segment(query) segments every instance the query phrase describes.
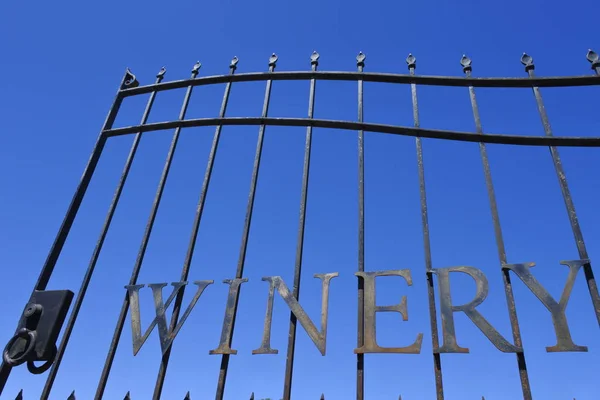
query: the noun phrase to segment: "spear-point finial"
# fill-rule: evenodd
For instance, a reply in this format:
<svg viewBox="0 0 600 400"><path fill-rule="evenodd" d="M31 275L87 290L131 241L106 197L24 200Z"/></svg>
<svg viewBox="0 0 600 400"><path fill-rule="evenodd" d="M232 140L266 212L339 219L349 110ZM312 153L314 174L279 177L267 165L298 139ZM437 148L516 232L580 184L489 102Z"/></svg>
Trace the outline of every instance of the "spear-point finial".
<svg viewBox="0 0 600 400"><path fill-rule="evenodd" d="M402 396L400 394L398 400L402 400Z"/></svg>
<svg viewBox="0 0 600 400"><path fill-rule="evenodd" d="M311 65L318 65L318 61L320 57L319 53L317 51L313 51L310 58L311 60Z"/></svg>
<svg viewBox="0 0 600 400"><path fill-rule="evenodd" d="M15 399L16 400L23 400L23 389L21 389L17 395Z"/></svg>
<svg viewBox="0 0 600 400"><path fill-rule="evenodd" d="M250 400L254 400L254 392L252 392L250 398Z"/></svg>
<svg viewBox="0 0 600 400"><path fill-rule="evenodd" d="M364 62L366 58L366 55L360 51L356 58L358 68L359 67L364 67Z"/></svg>
<svg viewBox="0 0 600 400"><path fill-rule="evenodd" d="M410 53L409 54L406 59L406 63L407 63L409 69L417 68L416 67L416 57Z"/></svg>
<svg viewBox="0 0 600 400"><path fill-rule="evenodd" d="M234 68L233 69L237 68L237 63L238 65L239 60L237 56L234 56L231 61L230 64L230 68Z"/></svg>
<svg viewBox="0 0 600 400"><path fill-rule="evenodd" d="M586 55L587 60L592 64L592 69L600 68L600 58L598 54L594 51L590 49L588 49L588 51Z"/></svg>
<svg viewBox="0 0 600 400"><path fill-rule="evenodd" d="M460 64L461 64L463 68L463 72L471 71L472 61L469 57L463 54L462 58L461 56Z"/></svg>
<svg viewBox="0 0 600 400"><path fill-rule="evenodd" d="M321 400L325 400L325 397L323 393L322 392L320 399Z"/></svg>
<svg viewBox="0 0 600 400"><path fill-rule="evenodd" d="M138 86L139 86L139 82L137 80L135 75L131 72L129 68L127 68L123 82L121 86L121 89L125 89L134 88Z"/></svg>
<svg viewBox="0 0 600 400"><path fill-rule="evenodd" d="M186 400L191 400L190 392L188 391L186 394L185 398L183 399Z"/></svg>
<svg viewBox="0 0 600 400"><path fill-rule="evenodd" d="M525 70L528 71L531 69L534 69L534 62L533 58L526 53L522 53L524 54L521 57L521 63L525 66Z"/></svg>
<svg viewBox="0 0 600 400"><path fill-rule="evenodd" d="M278 56L274 53L270 56L269 61L269 66L275 67L276 64L278 60Z"/></svg>
<svg viewBox="0 0 600 400"><path fill-rule="evenodd" d="M485 400L485 398L482 394L482 400Z"/></svg>
<svg viewBox="0 0 600 400"><path fill-rule="evenodd" d="M199 71L201 67L201 65L200 61L197 61L194 65L192 71L193 74L198 74Z"/></svg>
<svg viewBox="0 0 600 400"><path fill-rule="evenodd" d="M162 79L164 76L166 72L166 67L163 66L159 71L156 76L158 78Z"/></svg>
<svg viewBox="0 0 600 400"><path fill-rule="evenodd" d="M67 399L68 400L76 400L75 393L74 389Z"/></svg>
<svg viewBox="0 0 600 400"><path fill-rule="evenodd" d="M123 400L131 400L130 396L130 392L128 391L125 396Z"/></svg>

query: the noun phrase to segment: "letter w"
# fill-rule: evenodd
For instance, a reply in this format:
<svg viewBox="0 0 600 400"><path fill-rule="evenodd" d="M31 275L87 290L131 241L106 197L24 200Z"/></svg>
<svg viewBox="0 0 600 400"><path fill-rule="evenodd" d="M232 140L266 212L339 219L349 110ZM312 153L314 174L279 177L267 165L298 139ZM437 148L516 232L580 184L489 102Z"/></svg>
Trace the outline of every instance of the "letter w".
<svg viewBox="0 0 600 400"><path fill-rule="evenodd" d="M152 288L156 315L154 319L143 335L141 333L141 324L139 294L139 290L145 286L144 284L138 285L131 285L125 286L128 292L130 307L133 344L133 353L135 357L157 324L162 353L164 354L169 348L205 289L209 285L213 283L211 279L210 281L195 281L194 284L198 286L198 289L180 320L171 331L168 327L165 312L178 294L189 282L175 282L171 284L174 287L172 292L165 302L163 301L162 290L168 283L149 284L148 287Z"/></svg>

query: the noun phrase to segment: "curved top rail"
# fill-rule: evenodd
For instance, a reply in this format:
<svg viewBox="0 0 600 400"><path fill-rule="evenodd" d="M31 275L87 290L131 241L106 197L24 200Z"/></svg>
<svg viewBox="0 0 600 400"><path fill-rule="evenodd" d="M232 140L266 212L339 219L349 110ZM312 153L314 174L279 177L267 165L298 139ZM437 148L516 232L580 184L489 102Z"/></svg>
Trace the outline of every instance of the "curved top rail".
<svg viewBox="0 0 600 400"><path fill-rule="evenodd" d="M286 71L282 72L267 72L245 73L233 75L218 75L166 82L123 89L119 92L122 97L126 97L154 92L183 88L190 86L199 86L232 82L245 82L275 80L306 80L315 79L322 80L353 81L362 80L367 82L406 84L414 83L422 85L439 86L464 87L472 86L479 87L521 88L540 87L568 87L600 85L600 76L592 75L557 77L525 77L521 78L509 77L487 77L477 78L471 77L435 76L382 73L327 71Z"/></svg>
<svg viewBox="0 0 600 400"><path fill-rule="evenodd" d="M320 119L298 118L262 117L227 117L225 118L203 118L160 122L110 129L103 132L106 136L118 136L142 132L148 132L179 128L187 128L205 126L224 126L228 125L247 126L265 125L280 126L309 126L320 128L351 130L363 130L369 132L375 132L417 137L458 141L533 146L599 147L600 147L600 137L576 137L536 136L497 134L481 134L457 131L430 129L360 122Z"/></svg>

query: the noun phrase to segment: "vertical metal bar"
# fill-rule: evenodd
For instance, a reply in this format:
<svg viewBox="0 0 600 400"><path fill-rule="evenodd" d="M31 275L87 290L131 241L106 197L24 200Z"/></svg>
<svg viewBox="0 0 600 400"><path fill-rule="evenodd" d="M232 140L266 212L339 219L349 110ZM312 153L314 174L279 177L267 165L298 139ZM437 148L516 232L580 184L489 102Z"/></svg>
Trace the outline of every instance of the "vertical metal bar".
<svg viewBox="0 0 600 400"><path fill-rule="evenodd" d="M243 275L246 253L251 222L255 195L262 152L265 129L265 124L259 126L259 131L256 151L251 180L250 191L248 200L240 250L236 273L236 278L241 279ZM230 355L225 353L222 356L220 369L215 399L222 400L224 395L224 391L226 380ZM267 117L269 105L272 83L272 79L266 80L266 86L262 114L262 118ZM229 339L229 346L231 346L235 324L241 287L237 294L232 312L232 316L231 329L232 333ZM269 60L269 72L274 72L278 58L274 53Z"/></svg>
<svg viewBox="0 0 600 400"><path fill-rule="evenodd" d="M298 300L300 293L301 274L305 226L306 210L309 176L312 138L312 126L307 126L304 159L299 218L299 223L297 244L294 275L293 294L294 298ZM290 400L292 383L297 326L297 319L294 313L290 311L290 319L285 376L284 381L283 400ZM314 77L310 82L309 102L308 111L308 118L312 120L314 113L316 81ZM316 71L318 66L319 54L315 51L311 56L311 67L312 71Z"/></svg>
<svg viewBox="0 0 600 400"><path fill-rule="evenodd" d="M102 153L107 139L103 132L112 128L117 115L123 100L121 93L122 89L134 87L138 86L138 82L133 74L127 69L123 77L117 93L98 137L79 183L46 260L35 284L32 294L37 290L45 290L70 231ZM0 396L10 375L12 367L7 364L3 361L0 367Z"/></svg>
<svg viewBox="0 0 600 400"><path fill-rule="evenodd" d="M561 190L580 259L585 260L589 259L582 232L578 220L571 194L568 185L566 175L564 171L558 150L555 146L550 146L549 148ZM598 323L600 324L600 297L590 261L583 266L589 291ZM533 91L546 136L553 136L552 131L539 88L534 86ZM521 62L524 66L530 78L535 78L533 58L525 53L521 58Z"/></svg>
<svg viewBox="0 0 600 400"><path fill-rule="evenodd" d="M65 328L64 333L53 364L48 376L42 393L40 399L44 400L48 399L61 362L84 299L96 265L121 195L142 136L142 132L138 132L135 136L127 159L108 211L98 240L76 298L72 312ZM150 95L141 120L141 125L146 124L156 96L155 90ZM166 69L163 67L156 76L156 83L159 83L163 80Z"/></svg>
<svg viewBox="0 0 600 400"><path fill-rule="evenodd" d="M421 137L416 137L416 150L419 182L420 204L422 223L423 239L428 298L431 330L436 391L436 396L437 400L444 400L441 358L439 351L439 343L437 321L437 314L435 302L435 294L433 278L430 240L428 220L428 214L426 192L424 166ZM416 84L411 83L411 92L414 126L419 129L420 125L417 91ZM416 58L410 53L406 60L410 75L414 76L416 67Z"/></svg>
<svg viewBox="0 0 600 400"><path fill-rule="evenodd" d="M358 134L358 272L364 272L364 131L359 129ZM364 281L358 278L358 316L357 339L357 348L364 346ZM357 357L356 396L357 400L364 400L364 354L360 352ZM358 122L363 122L363 81L361 78L358 82ZM366 57L361 51L356 58L358 72L363 72Z"/></svg>
<svg viewBox="0 0 600 400"><path fill-rule="evenodd" d="M187 281L196 243L206 198L212 174L214 163L222 129L222 125L217 125L215 131L202 186L192 227L192 231L185 260L182 269L180 281ZM172 348L172 344L162 357L154 392L153 399L160 399ZM185 285L179 292L175 300L169 331L173 332L178 322L178 319L184 295ZM231 89L232 82L227 82L219 115L220 119L225 116L226 110ZM238 58L234 57L230 64L230 75L234 74L237 67Z"/></svg>
<svg viewBox="0 0 600 400"><path fill-rule="evenodd" d="M517 348L523 348L518 319L510 275L508 269L503 268L507 263L507 259L495 193L492 178L490 166L485 143L480 142L479 146L484 172L485 179L492 217L499 261L500 261L505 292L509 313L514 343ZM526 363L524 351L516 354L522 391L524 400L532 400L531 390ZM473 86L469 86L470 101L472 106L473 115L477 134L484 134L482 127L475 91ZM471 78L472 68L472 61L467 57L463 55L461 59L461 63L464 72L467 78Z"/></svg>
<svg viewBox="0 0 600 400"><path fill-rule="evenodd" d="M154 200L138 254L132 273L129 284L132 285L136 284L141 268L156 216L158 210L177 144L180 134L181 129L179 126L175 131L173 137ZM112 366L127 314L129 305L129 296L125 294L118 320L106 359L96 392L95 399L100 400L103 395ZM179 117L180 121L184 119L192 92L194 86L188 86L183 102ZM194 79L198 74L201 65L198 61L194 66L190 77Z"/></svg>

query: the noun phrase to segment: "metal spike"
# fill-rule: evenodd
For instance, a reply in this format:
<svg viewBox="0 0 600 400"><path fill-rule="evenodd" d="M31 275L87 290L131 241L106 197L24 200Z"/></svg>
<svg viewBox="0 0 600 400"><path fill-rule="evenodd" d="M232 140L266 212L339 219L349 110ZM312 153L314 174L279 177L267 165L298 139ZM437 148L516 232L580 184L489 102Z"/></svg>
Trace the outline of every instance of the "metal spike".
<svg viewBox="0 0 600 400"><path fill-rule="evenodd" d="M416 57L411 54L410 52L406 59L406 63L407 63L409 69L417 67L416 66Z"/></svg>
<svg viewBox="0 0 600 400"><path fill-rule="evenodd" d="M270 56L269 61L269 66L275 66L278 60L278 56L274 53Z"/></svg>
<svg viewBox="0 0 600 400"><path fill-rule="evenodd" d="M402 400L402 396L400 394L398 400Z"/></svg>
<svg viewBox="0 0 600 400"><path fill-rule="evenodd" d="M121 87L121 89L135 88L135 87L139 86L139 82L137 80L135 75L131 72L129 68L126 68L125 78Z"/></svg>
<svg viewBox="0 0 600 400"><path fill-rule="evenodd" d="M254 392L252 392L250 398L250 400L254 400Z"/></svg>
<svg viewBox="0 0 600 400"><path fill-rule="evenodd" d="M163 66L157 74L156 76L157 78L161 78L161 80L164 76L166 72L166 68Z"/></svg>
<svg viewBox="0 0 600 400"><path fill-rule="evenodd" d="M192 71L192 73L198 73L199 69L201 68L201 64L200 61L197 61L194 65Z"/></svg>
<svg viewBox="0 0 600 400"><path fill-rule="evenodd" d="M590 49L588 49L588 51L586 55L587 60L591 63L594 64L592 63L598 62L599 58L599 55L594 51Z"/></svg>
<svg viewBox="0 0 600 400"><path fill-rule="evenodd" d="M230 64L230 68L235 68L233 69L237 68L237 63L238 65L239 60L237 56L234 56L231 61Z"/></svg>
<svg viewBox="0 0 600 400"><path fill-rule="evenodd" d="M131 400L130 396L130 392L128 391L125 396L123 400Z"/></svg>
<svg viewBox="0 0 600 400"><path fill-rule="evenodd" d="M360 51L356 58L357 64L357 66L364 66L364 62L366 58L366 55Z"/></svg>
<svg viewBox="0 0 600 400"><path fill-rule="evenodd" d="M188 391L186 394L185 398L183 399L186 400L191 400L190 392Z"/></svg>
<svg viewBox="0 0 600 400"><path fill-rule="evenodd" d="M534 68L534 62L533 58L526 53L523 53L522 57L521 55L521 63L525 66L525 70L527 71Z"/></svg>
<svg viewBox="0 0 600 400"><path fill-rule="evenodd" d="M324 394L322 392L320 399L321 400L325 400Z"/></svg>
<svg viewBox="0 0 600 400"><path fill-rule="evenodd" d="M21 389L17 395L15 399L16 400L23 400L23 389Z"/></svg>
<svg viewBox="0 0 600 400"><path fill-rule="evenodd" d="M315 51L313 51L313 52L310 58L311 58L311 65L318 65L318 61L320 57L319 53Z"/></svg>
<svg viewBox="0 0 600 400"><path fill-rule="evenodd" d="M68 400L76 400L75 393L74 389L67 399Z"/></svg>
<svg viewBox="0 0 600 400"><path fill-rule="evenodd" d="M464 73L465 72L471 70L472 60L467 56L463 54L462 59L461 57L460 64L462 65Z"/></svg>

